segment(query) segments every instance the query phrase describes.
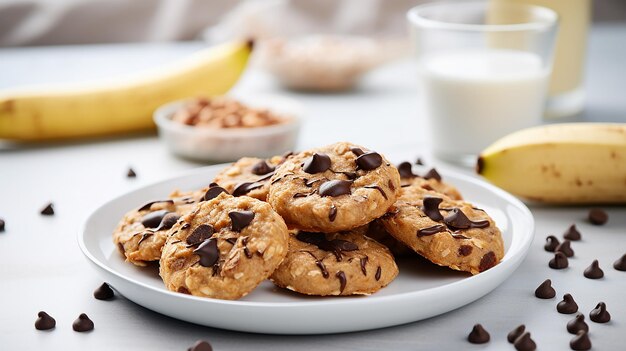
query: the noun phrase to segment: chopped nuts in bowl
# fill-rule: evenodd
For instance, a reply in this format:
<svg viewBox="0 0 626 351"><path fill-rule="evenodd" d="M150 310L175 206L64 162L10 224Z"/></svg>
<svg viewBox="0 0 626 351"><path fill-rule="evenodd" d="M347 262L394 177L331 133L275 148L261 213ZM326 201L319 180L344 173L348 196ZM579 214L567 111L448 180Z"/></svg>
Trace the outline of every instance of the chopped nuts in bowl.
<svg viewBox="0 0 626 351"><path fill-rule="evenodd" d="M233 161L244 156L270 157L294 149L301 122L302 109L295 101L277 96L265 96L237 99L225 96L218 97L187 99L166 104L155 111L154 120L158 127L159 135L173 153L184 157L203 161L224 162Z"/></svg>

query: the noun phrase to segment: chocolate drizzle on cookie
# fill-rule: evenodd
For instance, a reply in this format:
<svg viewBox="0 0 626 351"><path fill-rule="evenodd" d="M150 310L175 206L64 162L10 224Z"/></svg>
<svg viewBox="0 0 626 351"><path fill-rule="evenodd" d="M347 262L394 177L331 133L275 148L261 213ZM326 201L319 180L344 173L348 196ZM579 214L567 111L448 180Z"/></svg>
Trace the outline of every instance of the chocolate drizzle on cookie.
<svg viewBox="0 0 626 351"><path fill-rule="evenodd" d="M329 169L331 165L331 160L329 156L325 154L321 153L315 153L304 162L302 166L304 171L305 172L310 174L321 173Z"/></svg>
<svg viewBox="0 0 626 351"><path fill-rule="evenodd" d="M380 280L381 276L382 270L381 266L378 266L375 274L375 280L378 281Z"/></svg>
<svg viewBox="0 0 626 351"><path fill-rule="evenodd" d="M482 228L488 227L490 224L488 220L475 221L471 221L459 208L454 208L449 215L444 218L444 223L450 227L456 229Z"/></svg>
<svg viewBox="0 0 626 351"><path fill-rule="evenodd" d="M433 235L440 232L446 231L446 226L438 224L438 225L431 226L426 228L419 229L417 232L417 236L420 237Z"/></svg>
<svg viewBox="0 0 626 351"><path fill-rule="evenodd" d="M315 263L320 269L324 278L329 278L329 273L326 267L322 261L318 259L317 258L313 253L309 251L304 251L306 252L312 256L315 261Z"/></svg>
<svg viewBox="0 0 626 351"><path fill-rule="evenodd" d="M444 219L439 210L439 204L444 200L438 197L426 196L423 200L423 212L432 220L438 222Z"/></svg>
<svg viewBox="0 0 626 351"><path fill-rule="evenodd" d="M369 259L369 257L367 256L360 258L360 264L361 270L364 276L368 275L367 274L366 266Z"/></svg>
<svg viewBox="0 0 626 351"><path fill-rule="evenodd" d="M164 210L159 210L157 211L151 212L142 217L141 223L144 227L149 228L157 228L163 219L170 211Z"/></svg>
<svg viewBox="0 0 626 351"><path fill-rule="evenodd" d="M354 243L349 241L339 239L327 240L325 234L319 233L303 232L299 232L296 236L297 240L317 246L320 250L331 252L335 255L337 261L341 261L343 252L349 251L353 251L358 250L358 246Z"/></svg>
<svg viewBox="0 0 626 351"><path fill-rule="evenodd" d="M347 280L345 273L342 271L340 271L336 273L336 277L339 279L340 283L340 295L344 291L346 286Z"/></svg>
<svg viewBox="0 0 626 351"><path fill-rule="evenodd" d="M142 211L150 209L150 208L153 204L160 203L165 203L174 204L174 201L170 199L166 200L158 200L149 202L145 204L138 209L138 211Z"/></svg>
<svg viewBox="0 0 626 351"><path fill-rule="evenodd" d="M369 185L367 186L362 187L364 188L371 189L375 189L379 191L385 200L389 199L388 198L387 194L385 192L380 186L376 185Z"/></svg>

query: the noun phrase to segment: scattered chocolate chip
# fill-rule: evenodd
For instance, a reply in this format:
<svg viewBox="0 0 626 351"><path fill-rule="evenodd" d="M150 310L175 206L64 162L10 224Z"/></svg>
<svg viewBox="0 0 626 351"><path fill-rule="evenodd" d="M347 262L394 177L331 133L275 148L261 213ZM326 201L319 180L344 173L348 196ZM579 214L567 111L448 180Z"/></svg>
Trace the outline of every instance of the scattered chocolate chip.
<svg viewBox="0 0 626 351"><path fill-rule="evenodd" d="M168 213L164 216L163 217L159 225L155 230L156 231L168 229L172 228L176 223L180 217L179 215L173 212L169 212L171 213Z"/></svg>
<svg viewBox="0 0 626 351"><path fill-rule="evenodd" d="M443 216L441 214L439 210L439 205L443 200L442 198L430 196L426 196L423 200L423 210L426 215L432 220L437 222L443 220Z"/></svg>
<svg viewBox="0 0 626 351"><path fill-rule="evenodd" d="M157 228L163 219L166 214L170 213L169 211L165 210L159 210L157 211L151 212L147 214L143 217L141 221L142 225L146 228Z"/></svg>
<svg viewBox="0 0 626 351"><path fill-rule="evenodd" d="M436 225L425 228L419 229L417 232L417 236L419 237L433 235L437 233L446 231L446 226L442 225Z"/></svg>
<svg viewBox="0 0 626 351"><path fill-rule="evenodd" d="M566 256L561 252L556 252L554 258L552 258L549 262L549 267L553 269L563 269L568 267L568 260Z"/></svg>
<svg viewBox="0 0 626 351"><path fill-rule="evenodd" d="M320 196L328 196L335 197L343 195L351 194L351 187L353 183L352 181L342 180L331 180L321 184L319 188L319 192Z"/></svg>
<svg viewBox="0 0 626 351"><path fill-rule="evenodd" d="M614 269L621 271L626 271L626 254L623 254L619 259L615 261L613 265Z"/></svg>
<svg viewBox="0 0 626 351"><path fill-rule="evenodd" d="M473 250L473 247L469 245L461 245L458 250L458 254L461 256L466 256L470 255Z"/></svg>
<svg viewBox="0 0 626 351"><path fill-rule="evenodd" d="M367 171L373 170L379 167L382 163L382 156L376 152L371 151L361 155L356 158L357 169L361 169Z"/></svg>
<svg viewBox="0 0 626 351"><path fill-rule="evenodd" d="M590 210L588 215L588 219L591 224L598 225L604 225L608 220L608 215L604 210L597 208L595 208Z"/></svg>
<svg viewBox="0 0 626 351"><path fill-rule="evenodd" d="M360 264L361 270L364 276L368 275L367 274L366 266L369 259L369 257L367 256L360 258Z"/></svg>
<svg viewBox="0 0 626 351"><path fill-rule="evenodd" d="M555 290L551 285L551 281L550 279L546 279L543 283L541 283L537 289L535 291L535 295L537 298L546 299L550 299L556 296L556 292Z"/></svg>
<svg viewBox="0 0 626 351"><path fill-rule="evenodd" d="M213 238L209 238L200 244L193 252L199 256L200 256L200 265L206 267L210 267L214 265L218 261L219 257L219 251L217 245L217 240Z"/></svg>
<svg viewBox="0 0 626 351"><path fill-rule="evenodd" d="M340 271L336 273L336 277L339 279L340 283L340 293L344 293L343 292L346 286L347 281L345 273L342 271Z"/></svg>
<svg viewBox="0 0 626 351"><path fill-rule="evenodd" d="M472 221L463 213L461 209L457 208L453 208L450 214L443 219L444 223L445 223L450 227L457 229L480 228L484 228L489 226L489 220Z"/></svg>
<svg viewBox="0 0 626 351"><path fill-rule="evenodd" d="M38 317L35 323L35 328L38 330L49 330L55 328L56 324L56 323L55 319L43 311L38 312Z"/></svg>
<svg viewBox="0 0 626 351"><path fill-rule="evenodd" d="M204 242L204 241L208 239L212 236L214 232L214 228L210 225L206 224L202 224L195 229L186 239L186 243L190 246L194 246Z"/></svg>
<svg viewBox="0 0 626 351"><path fill-rule="evenodd" d="M169 199L167 200L161 200L151 201L138 208L138 211L142 211L150 209L153 204L160 203L166 203L173 204L174 202L173 200Z"/></svg>
<svg viewBox="0 0 626 351"><path fill-rule="evenodd" d="M566 257L570 257L574 256L574 252L571 248L571 241L566 239L556 247L555 252L559 252L563 253Z"/></svg>
<svg viewBox="0 0 626 351"><path fill-rule="evenodd" d="M203 201L208 201L216 197L221 193L229 193L223 188L218 186L214 186L209 188L203 197Z"/></svg>
<svg viewBox="0 0 626 351"><path fill-rule="evenodd" d="M496 257L494 252L490 251L484 255L481 259L479 266L479 271L482 272L493 267L497 262Z"/></svg>
<svg viewBox="0 0 626 351"><path fill-rule="evenodd" d="M412 171L412 167L411 163L407 162L401 162L397 167L398 170L401 178L412 178L416 176Z"/></svg>
<svg viewBox="0 0 626 351"><path fill-rule="evenodd" d="M131 168L129 168L127 172L127 178L136 178L137 175L135 171Z"/></svg>
<svg viewBox="0 0 626 351"><path fill-rule="evenodd" d="M599 323L606 323L610 321L611 317L609 313L606 309L606 304L603 302L601 302L597 304L596 308L591 311L589 315L590 319L594 322Z"/></svg>
<svg viewBox="0 0 626 351"><path fill-rule="evenodd" d="M40 212L43 216L44 215L50 216L55 214L54 213L53 204L51 203L47 204Z"/></svg>
<svg viewBox="0 0 626 351"><path fill-rule="evenodd" d="M434 179L438 181L441 181L442 179L441 175L437 172L435 168L431 168L423 177L423 178L428 179Z"/></svg>
<svg viewBox="0 0 626 351"><path fill-rule="evenodd" d="M363 150L357 147L352 147L351 150L357 157L362 155L364 154Z"/></svg>
<svg viewBox="0 0 626 351"><path fill-rule="evenodd" d="M85 313L81 313L77 319L73 322L72 327L74 331L79 332L83 332L90 331L94 329L94 324Z"/></svg>
<svg viewBox="0 0 626 351"><path fill-rule="evenodd" d="M0 232L4 232L5 230L5 221L2 219L0 219Z"/></svg>
<svg viewBox="0 0 626 351"><path fill-rule="evenodd" d="M336 218L337 213L337 209L335 205L334 204L330 206L329 213L329 218L330 222L333 222Z"/></svg>
<svg viewBox="0 0 626 351"><path fill-rule="evenodd" d="M236 185L233 191L232 195L236 197L242 196L245 195L251 191L255 189L259 188L263 186L263 184L255 182L244 182Z"/></svg>
<svg viewBox="0 0 626 351"><path fill-rule="evenodd" d="M559 313L566 314L570 314L574 313L578 311L578 306L571 295L572 294L565 294L562 301L560 301L557 305L557 310Z"/></svg>
<svg viewBox="0 0 626 351"><path fill-rule="evenodd" d="M582 330L577 333L577 334L570 342L570 348L573 350L590 350L592 346L587 332L583 330Z"/></svg>
<svg viewBox="0 0 626 351"><path fill-rule="evenodd" d="M488 332L483 328L481 324L476 324L468 336L467 339L470 343L477 344L481 344L489 342L490 338L490 336Z"/></svg>
<svg viewBox="0 0 626 351"><path fill-rule="evenodd" d="M232 211L228 214L231 220L231 229L236 232L240 232L243 229L248 226L255 217L255 213L251 211Z"/></svg>
<svg viewBox="0 0 626 351"><path fill-rule="evenodd" d="M261 160L251 167L251 171L253 174L258 175L264 175L274 171L275 168L267 164L266 160Z"/></svg>
<svg viewBox="0 0 626 351"><path fill-rule="evenodd" d="M424 164L421 158L419 157L418 157L415 163L417 165L424 165Z"/></svg>
<svg viewBox="0 0 626 351"><path fill-rule="evenodd" d="M536 344L532 339L529 332L525 332L514 341L514 346L517 351L533 351L537 348Z"/></svg>
<svg viewBox="0 0 626 351"><path fill-rule="evenodd" d="M381 266L378 266L375 274L375 280L378 281L380 280L382 271Z"/></svg>
<svg viewBox="0 0 626 351"><path fill-rule="evenodd" d="M544 246L545 251L552 252L554 252L559 245L560 243L557 237L551 235L546 238L546 243Z"/></svg>
<svg viewBox="0 0 626 351"><path fill-rule="evenodd" d="M109 285L105 282L94 291L93 294L94 297L99 300L109 300L113 298L114 296L114 292Z"/></svg>
<svg viewBox="0 0 626 351"><path fill-rule="evenodd" d="M564 234L563 236L564 238L572 241L576 241L581 240L581 234L577 229L575 224L572 224Z"/></svg>
<svg viewBox="0 0 626 351"><path fill-rule="evenodd" d="M303 170L307 173L311 174L320 173L325 171L329 169L331 165L331 160L329 156L325 154L319 153L314 153L311 157L304 162L303 166Z"/></svg>
<svg viewBox="0 0 626 351"><path fill-rule="evenodd" d="M587 278L592 279L598 279L603 278L604 274L602 270L599 266L598 260L594 260L591 264L591 265L586 268L584 272L584 276Z"/></svg>
<svg viewBox="0 0 626 351"><path fill-rule="evenodd" d="M525 325L521 324L523 325L520 325L507 334L507 339L509 343L514 343L516 339L524 333L525 329Z"/></svg>
<svg viewBox="0 0 626 351"><path fill-rule="evenodd" d="M578 331L582 330L586 332L590 329L584 320L584 315L581 313L577 313L577 314L574 319L570 320L567 324L567 331L572 334L576 334L579 332Z"/></svg>
<svg viewBox="0 0 626 351"><path fill-rule="evenodd" d="M202 340L198 340L193 346L189 347L187 351L213 351L213 349L211 345L207 342Z"/></svg>

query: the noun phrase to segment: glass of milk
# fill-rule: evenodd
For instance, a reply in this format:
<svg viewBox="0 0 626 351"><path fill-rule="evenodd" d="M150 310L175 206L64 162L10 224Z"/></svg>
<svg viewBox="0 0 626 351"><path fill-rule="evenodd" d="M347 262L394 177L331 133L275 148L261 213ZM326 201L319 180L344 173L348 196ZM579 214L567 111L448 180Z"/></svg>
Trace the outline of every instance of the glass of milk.
<svg viewBox="0 0 626 351"><path fill-rule="evenodd" d="M531 5L482 1L432 3L418 6L408 11L408 19L412 28L411 32L417 55L421 94L420 103L434 155L441 159L462 164L473 165L479 152L499 138L517 130L541 124L545 105L557 27L558 14L547 8Z"/></svg>

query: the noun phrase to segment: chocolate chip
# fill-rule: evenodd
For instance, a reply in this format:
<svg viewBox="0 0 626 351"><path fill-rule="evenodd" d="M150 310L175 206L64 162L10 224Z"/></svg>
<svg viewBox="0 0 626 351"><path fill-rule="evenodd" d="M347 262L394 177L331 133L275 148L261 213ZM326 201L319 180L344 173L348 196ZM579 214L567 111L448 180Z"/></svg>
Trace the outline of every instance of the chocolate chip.
<svg viewBox="0 0 626 351"><path fill-rule="evenodd" d="M586 332L590 329L584 320L584 315L581 313L577 313L577 314L574 319L570 320L567 324L567 331L572 334L576 334L579 332L578 331L582 330Z"/></svg>
<svg viewBox="0 0 626 351"><path fill-rule="evenodd" d="M150 209L153 204L160 203L166 203L173 204L174 202L173 200L169 199L167 200L161 200L151 201L138 208L138 211L142 211Z"/></svg>
<svg viewBox="0 0 626 351"><path fill-rule="evenodd" d="M423 210L426 215L432 220L437 222L443 220L443 216L441 214L439 210L439 205L443 200L442 198L430 196L426 196L423 200Z"/></svg>
<svg viewBox="0 0 626 351"><path fill-rule="evenodd" d="M369 259L369 257L367 256L360 258L360 264L361 270L364 276L368 275L367 274L366 266Z"/></svg>
<svg viewBox="0 0 626 351"><path fill-rule="evenodd" d="M214 228L210 225L206 224L202 224L195 229L186 239L186 243L190 246L194 246L199 244L210 238L214 232Z"/></svg>
<svg viewBox="0 0 626 351"><path fill-rule="evenodd" d="M562 301L560 301L557 305L557 310L559 313L566 314L570 314L574 313L578 311L578 306L571 295L569 294L565 294Z"/></svg>
<svg viewBox="0 0 626 351"><path fill-rule="evenodd" d="M47 204L40 212L43 216L44 215L50 216L55 214L54 213L53 204L51 203Z"/></svg>
<svg viewBox="0 0 626 351"><path fill-rule="evenodd" d="M113 298L114 296L114 292L109 285L105 282L94 291L93 294L94 297L99 300L109 300Z"/></svg>
<svg viewBox="0 0 626 351"><path fill-rule="evenodd" d="M416 176L412 171L412 167L411 163L407 162L401 162L397 167L399 173L401 178L412 178Z"/></svg>
<svg viewBox="0 0 626 351"><path fill-rule="evenodd" d="M173 212L171 212L164 215L158 227L154 230L156 231L168 229L172 228L176 223L180 217L179 215Z"/></svg>
<svg viewBox="0 0 626 351"><path fill-rule="evenodd" d="M204 201L208 201L218 196L219 194L224 193L228 194L228 193L224 188L217 186L213 186L215 187L210 187L204 195L203 198Z"/></svg>
<svg viewBox="0 0 626 351"><path fill-rule="evenodd" d="M157 228L163 219L166 214L170 213L169 211L165 210L159 210L157 211L151 212L147 214L143 217L141 221L142 225L146 228Z"/></svg>
<svg viewBox="0 0 626 351"><path fill-rule="evenodd" d="M381 266L378 266L375 274L375 280L378 281L380 280L382 271Z"/></svg>
<svg viewBox="0 0 626 351"><path fill-rule="evenodd" d="M591 224L598 225L604 225L608 220L608 214L603 210L598 208L594 208L589 211L588 215L588 219Z"/></svg>
<svg viewBox="0 0 626 351"><path fill-rule="evenodd" d="M490 336L488 332L483 328L481 324L476 324L468 336L467 339L470 343L477 344L483 344L489 342L490 338Z"/></svg>
<svg viewBox="0 0 626 351"><path fill-rule="evenodd" d="M389 189L393 192L397 189L396 188L394 185L392 180L390 178L388 181L388 185Z"/></svg>
<svg viewBox="0 0 626 351"><path fill-rule="evenodd" d="M584 272L584 276L587 278L592 279L598 279L603 278L604 274L602 270L599 266L598 260L594 260L591 264L591 265L586 268Z"/></svg>
<svg viewBox="0 0 626 351"><path fill-rule="evenodd" d="M551 235L546 238L546 243L544 246L545 251L552 252L554 252L559 244L560 244L558 238L557 238L554 236Z"/></svg>
<svg viewBox="0 0 626 351"><path fill-rule="evenodd" d="M443 219L446 224L450 227L457 229L480 228L484 228L489 226L489 220L472 221L463 213L461 209L457 208L453 208L450 214Z"/></svg>
<svg viewBox="0 0 626 351"><path fill-rule="evenodd" d="M357 147L352 147L351 149L352 153L356 155L357 157L362 155L364 154L363 150Z"/></svg>
<svg viewBox="0 0 626 351"><path fill-rule="evenodd" d="M423 177L423 178L428 179L434 179L438 181L441 181L442 179L441 175L437 172L435 168L431 168Z"/></svg>
<svg viewBox="0 0 626 351"><path fill-rule="evenodd" d="M319 188L319 192L320 196L329 196L334 197L351 194L351 187L353 183L352 181L342 180L331 180L321 184Z"/></svg>
<svg viewBox="0 0 626 351"><path fill-rule="evenodd" d="M516 339L524 333L525 329L525 325L521 324L523 325L520 325L507 334L507 339L509 343L514 343Z"/></svg>
<svg viewBox="0 0 626 351"><path fill-rule="evenodd" d="M329 213L329 218L330 222L333 222L336 218L337 213L337 209L335 205L334 204L330 206Z"/></svg>
<svg viewBox="0 0 626 351"><path fill-rule="evenodd" d="M358 156L356 160L357 169L361 169L367 171L373 170L379 167L382 163L382 156L375 152L371 151Z"/></svg>
<svg viewBox="0 0 626 351"><path fill-rule="evenodd" d="M549 261L549 267L553 269L563 269L568 267L568 260L566 256L561 252L556 252L554 258Z"/></svg>
<svg viewBox="0 0 626 351"><path fill-rule="evenodd" d="M5 230L5 221L2 219L0 219L0 232L4 232Z"/></svg>
<svg viewBox="0 0 626 351"><path fill-rule="evenodd" d="M376 185L367 185L369 186L364 186L364 188L371 189L375 189L379 191L385 200L389 199L388 198L387 195L384 190L380 187Z"/></svg>
<svg viewBox="0 0 626 351"><path fill-rule="evenodd" d="M321 153L314 153L311 157L304 162L303 166L303 170L307 173L311 174L320 173L325 171L329 169L331 165L331 160L329 156L325 154Z"/></svg>
<svg viewBox="0 0 626 351"><path fill-rule="evenodd" d="M551 286L551 281L550 279L546 279L543 283L541 283L535 291L535 295L537 298L544 299L550 299L555 297L556 293L555 289Z"/></svg>
<svg viewBox="0 0 626 351"><path fill-rule="evenodd" d="M38 330L49 330L55 328L56 324L56 323L55 319L43 311L38 312L38 317L35 323L35 328Z"/></svg>
<svg viewBox="0 0 626 351"><path fill-rule="evenodd" d="M570 257L574 256L574 252L571 248L571 241L566 239L556 247L555 252L559 252L563 253L566 257Z"/></svg>
<svg viewBox="0 0 626 351"><path fill-rule="evenodd" d="M586 331L581 330L577 334L570 342L570 348L573 350L579 350L583 351L586 350L590 350L592 346L590 340Z"/></svg>
<svg viewBox="0 0 626 351"><path fill-rule="evenodd" d="M193 252L199 256L200 256L200 265L206 267L210 267L214 265L218 261L219 257L219 251L217 245L217 240L214 238L209 238L200 244Z"/></svg>
<svg viewBox="0 0 626 351"><path fill-rule="evenodd" d="M94 329L94 324L85 313L81 313L77 319L73 322L72 327L74 331L79 332L85 332L90 331Z"/></svg>
<svg viewBox="0 0 626 351"><path fill-rule="evenodd" d="M251 191L255 189L259 188L263 186L263 184L255 182L244 182L236 185L232 193L233 196L237 197L245 195Z"/></svg>
<svg viewBox="0 0 626 351"><path fill-rule="evenodd" d="M470 255L473 249L473 247L469 245L461 245L458 250L458 254L461 256L466 256Z"/></svg>
<svg viewBox="0 0 626 351"><path fill-rule="evenodd" d="M533 351L537 348L536 344L532 339L529 332L525 332L514 341L514 346L517 351Z"/></svg>
<svg viewBox="0 0 626 351"><path fill-rule="evenodd" d="M264 175L274 171L275 168L267 164L266 160L261 160L251 167L251 171L253 174L258 175Z"/></svg>
<svg viewBox="0 0 626 351"><path fill-rule="evenodd" d="M626 271L626 254L623 254L619 259L615 261L613 265L614 269L621 271Z"/></svg>
<svg viewBox="0 0 626 351"><path fill-rule="evenodd" d="M581 235L579 231L577 229L575 225L576 224L572 224L564 234L563 236L564 238L572 241L576 241L581 240Z"/></svg>
<svg viewBox="0 0 626 351"><path fill-rule="evenodd" d="M343 292L346 286L347 281L345 273L342 271L340 271L336 273L336 277L339 279L340 283L340 293L344 293Z"/></svg>
<svg viewBox="0 0 626 351"><path fill-rule="evenodd" d="M606 309L606 304L603 302L599 302L596 307L596 308L591 311L589 315L590 319L594 322L599 323L606 323L610 321L611 317L609 313Z"/></svg>
<svg viewBox="0 0 626 351"><path fill-rule="evenodd" d="M482 272L488 269L494 267L497 262L496 257L494 252L490 251L482 257L479 266L479 271Z"/></svg>
<svg viewBox="0 0 626 351"><path fill-rule="evenodd" d="M236 232L240 232L243 229L248 226L255 217L255 213L251 211L232 211L228 214L231 220L231 229Z"/></svg>
<svg viewBox="0 0 626 351"><path fill-rule="evenodd" d="M127 172L127 178L136 178L137 175L135 171L131 168L129 168Z"/></svg>
<svg viewBox="0 0 626 351"><path fill-rule="evenodd" d="M417 232L417 237L419 237L433 235L440 232L446 231L446 226L442 225L436 225L425 228L419 229Z"/></svg>
<svg viewBox="0 0 626 351"><path fill-rule="evenodd" d="M213 349L211 345L207 342L202 340L198 340L192 347L188 348L188 350L186 351L213 351Z"/></svg>

